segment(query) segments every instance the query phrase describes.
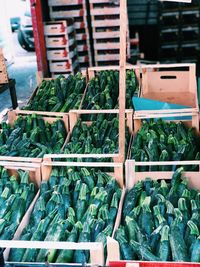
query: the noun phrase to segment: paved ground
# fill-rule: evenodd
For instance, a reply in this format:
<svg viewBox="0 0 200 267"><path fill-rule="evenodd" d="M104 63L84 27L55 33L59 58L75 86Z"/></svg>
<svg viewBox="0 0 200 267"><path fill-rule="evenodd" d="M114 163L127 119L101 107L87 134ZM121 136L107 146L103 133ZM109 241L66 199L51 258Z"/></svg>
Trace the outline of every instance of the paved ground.
<svg viewBox="0 0 200 267"><path fill-rule="evenodd" d="M16 90L18 102L19 106L20 106L24 105L30 96L32 92L36 87L36 77L35 75L37 70L36 57L34 52L28 52L23 49L19 44L17 38L17 33L13 33L13 39L15 55L15 60L14 64L10 65L7 70L9 74L9 77L15 79L16 81ZM9 92L9 90L6 91L0 94L0 121L2 117L5 113L6 113L8 109L12 107Z"/></svg>

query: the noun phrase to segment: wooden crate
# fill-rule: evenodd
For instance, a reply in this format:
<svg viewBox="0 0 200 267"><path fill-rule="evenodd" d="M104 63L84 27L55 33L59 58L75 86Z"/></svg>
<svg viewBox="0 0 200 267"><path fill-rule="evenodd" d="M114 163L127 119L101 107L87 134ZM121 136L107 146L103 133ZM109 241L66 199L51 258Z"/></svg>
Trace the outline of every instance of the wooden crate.
<svg viewBox="0 0 200 267"><path fill-rule="evenodd" d="M44 35L47 36L52 36L57 35L55 36L62 35L66 35L71 33L75 31L74 30L73 22L69 23L65 20L61 21L54 21L44 22Z"/></svg>
<svg viewBox="0 0 200 267"><path fill-rule="evenodd" d="M68 113L69 115L69 128L70 130L64 145L63 146L63 150L65 146L70 140L72 131L77 122L78 118L82 115L101 114L119 114L119 110L72 110ZM80 158L85 159L83 158L98 159L112 159L114 163L115 162L121 162L120 159L119 154L115 153L117 154L49 154L48 158L49 157L54 157L59 158L63 157L65 158L76 159ZM128 128L130 135L132 134L132 121L133 111L131 110L126 110L126 124ZM86 124L90 125L92 121L87 121L83 120ZM130 147L130 143L129 141L128 148Z"/></svg>
<svg viewBox="0 0 200 267"><path fill-rule="evenodd" d="M68 36L64 35L63 36L57 37L46 36L45 39L47 49L48 48L64 48L72 46L75 44L75 39L72 35L70 39L68 39Z"/></svg>
<svg viewBox="0 0 200 267"><path fill-rule="evenodd" d="M8 112L8 123L12 126L19 115L25 116L33 114L36 114L42 116L42 118L46 121L50 123L52 123L59 119L61 119L63 122L65 126L67 134L69 131L69 125L68 114L64 113L51 112L33 111L29 111L16 109ZM22 162L29 163L41 163L43 159L41 158L21 157L17 156L11 157L13 156L0 156L0 160L5 160L15 162L20 162L18 163L23 165Z"/></svg>
<svg viewBox="0 0 200 267"><path fill-rule="evenodd" d="M190 64L185 63L181 64L159 64L134 66L132 65L126 65L126 69L133 69L135 72L139 83L140 91L140 96L143 97L174 104L178 104L186 106L189 106L189 108L181 110L183 113L188 112L194 114L199 111L197 91L196 74L195 70L196 66L195 64ZM119 66L109 66L105 68L99 67L88 68L88 74L89 78L94 77L95 73L104 69L113 70L119 70ZM137 111L135 114L135 118L144 117L151 116L151 114L155 117L158 112L157 110L151 110L147 111ZM180 110L176 110L172 111L163 109L161 113L180 113ZM169 117L169 115L162 115L166 117Z"/></svg>
<svg viewBox="0 0 200 267"><path fill-rule="evenodd" d="M174 172L136 172L135 167L140 165L140 162L130 161L126 161L125 165L126 167L125 171L126 181L126 189L130 190L137 182L143 180L148 177L153 180L157 180L164 179L171 180ZM119 209L114 232L112 238L108 238L107 240L108 256L107 260L109 264L109 266L116 267L122 266L126 266L126 261L120 261L120 255L119 246L118 242L114 238L114 234L120 224L123 204ZM200 265L199 263L195 263L187 262L189 263L181 262L156 262L134 261L129 261L130 267L136 266L151 267L155 266L158 267L180 267L187 266L196 267ZM195 188L200 190L200 185L199 180L200 170L196 172L186 172L182 174L182 177L188 178L189 185L191 188ZM200 166L200 161L185 161L184 164L187 165L196 165ZM175 162L173 164L182 165L182 162ZM163 164L162 162L158 162L159 166ZM167 166L171 164L171 162L167 162ZM148 162L145 163L148 165Z"/></svg>
<svg viewBox="0 0 200 267"><path fill-rule="evenodd" d="M3 55L3 51L1 47L0 49L0 84L3 84L8 83L8 76L6 67L5 60Z"/></svg>
<svg viewBox="0 0 200 267"><path fill-rule="evenodd" d="M0 241L0 246L8 248L34 248L55 249L86 250L90 250L90 258L91 264L104 265L104 249L102 243L93 242L79 243L59 242L47 241L49 242L43 241L36 241L38 242L29 241L23 242L25 241L18 240L23 230L28 223L36 201L31 205L31 206L16 233L14 240L12 242ZM103 168L107 167L115 169L109 174L115 178L119 184L122 189L124 184L123 175L123 164L115 163L78 163L72 162L52 161L55 159L47 155L42 164L42 180L48 180L50 176L51 171L53 166L75 166L82 167ZM7 248L5 255L5 261L8 262L9 252ZM39 264L46 266L46 263ZM77 267L82 265L76 264ZM20 265L24 265L21 262ZM39 195L36 196L39 197Z"/></svg>
<svg viewBox="0 0 200 267"><path fill-rule="evenodd" d="M140 112L134 111L133 118L133 125L132 123L133 130L133 134L132 139L130 143L128 154L128 159L131 159L132 155L131 154L131 150L132 144L137 133L140 129L142 126L142 121L146 119L161 119L159 118L165 119L168 121L180 122L180 121L187 127L193 127L195 130L196 135L199 136L199 114L196 110L192 109L180 109L178 110L165 110L157 111L159 110L152 111L148 111ZM175 118L175 120L172 119ZM149 163L148 161L147 164Z"/></svg>
<svg viewBox="0 0 200 267"><path fill-rule="evenodd" d="M74 51L69 51L65 48L60 48L62 49L51 50L53 49L48 49L47 52L47 59L50 60L55 60L53 61L58 60L56 61L61 60L68 60L73 58L76 54L76 50Z"/></svg>
<svg viewBox="0 0 200 267"><path fill-rule="evenodd" d="M65 126L67 132L69 132L69 127L68 114L64 113L53 112L37 111L31 111L23 110L15 109L17 110L9 111L8 114L8 123L11 125L13 125L15 120L16 120L19 115L25 116L29 115L34 114L42 116L43 119L49 123L52 123L59 119L61 119L63 122Z"/></svg>
<svg viewBox="0 0 200 267"><path fill-rule="evenodd" d="M78 62L76 57L72 60L73 59L58 61L49 61L49 68L51 73L58 73L69 72L73 73L77 66L78 66Z"/></svg>
<svg viewBox="0 0 200 267"><path fill-rule="evenodd" d="M148 177L154 180L167 179L171 179L174 172L172 171L163 171L165 172L159 171L154 171L148 172L150 171L144 172L136 172L135 168L138 166L163 166L163 164L166 166L170 166L175 165L179 166L198 165L199 169L198 171L188 171L183 173L183 177L185 177L189 179L189 184L191 187L200 189L199 176L200 175L200 161L196 160L186 161L176 161L156 162L137 162L134 160L127 160L125 164L126 168L126 172L125 179L126 187L128 190L132 188L137 181L142 180L143 180Z"/></svg>
<svg viewBox="0 0 200 267"><path fill-rule="evenodd" d="M29 182L35 183L37 191L39 189L41 181L41 165L40 163L20 162L16 161L12 161L7 157L0 157L0 166L1 166L8 170L8 173L10 176L15 175L18 179L18 170L28 171L29 173ZM21 224L24 220L26 217L27 212L31 209L32 206L36 201L38 197L38 193L37 192L33 200L28 209L24 215L22 219L20 225L19 223L18 229L19 229ZM12 240L10 241L8 242L11 242L16 239L17 235L17 230ZM7 257L9 250L5 250L4 253L4 257Z"/></svg>
<svg viewBox="0 0 200 267"><path fill-rule="evenodd" d="M14 161L10 159L11 158L4 156L6 157L0 157L0 166L1 166L8 170L8 172L10 176L15 175L17 178L18 176L17 171L20 170L27 171L29 172L29 176L30 182L32 182L37 186L35 187L39 188L41 181L41 163L39 162L33 163L26 161L28 162L24 162Z"/></svg>
<svg viewBox="0 0 200 267"><path fill-rule="evenodd" d="M166 64L160 65L150 65L142 66L141 70L142 74L142 83L141 92L140 96L142 97L149 98L160 101L168 102L174 104L178 104L186 106L190 106L199 110L198 105L197 89L196 76L196 68L195 64Z"/></svg>

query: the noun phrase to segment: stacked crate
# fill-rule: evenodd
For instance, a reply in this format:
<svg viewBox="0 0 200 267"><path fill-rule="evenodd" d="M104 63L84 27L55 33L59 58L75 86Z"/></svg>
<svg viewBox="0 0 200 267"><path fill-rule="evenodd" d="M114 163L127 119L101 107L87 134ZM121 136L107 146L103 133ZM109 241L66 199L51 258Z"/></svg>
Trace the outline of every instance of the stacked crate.
<svg viewBox="0 0 200 267"><path fill-rule="evenodd" d="M81 70L91 65L91 57L90 42L88 26L87 19L87 15L86 0L48 0L48 4L50 9L50 18L54 20L64 19L68 19L71 18L74 20L74 24L76 40L78 53L78 59Z"/></svg>
<svg viewBox="0 0 200 267"><path fill-rule="evenodd" d="M65 21L49 22L44 22L44 30L45 38L47 53L47 57L49 64L49 68L52 77L56 77L61 74L67 77L71 73L75 73L79 70L79 66L77 56L77 52L74 27L73 21L67 20L69 21L63 20Z"/></svg>
<svg viewBox="0 0 200 267"><path fill-rule="evenodd" d="M200 2L194 1L191 5L176 3L164 3L160 4L160 13L159 17L160 33L160 43L159 60L166 62L185 62L198 61L198 54L200 50L200 27L199 23L200 11Z"/></svg>
<svg viewBox="0 0 200 267"><path fill-rule="evenodd" d="M3 54L3 51L0 47L0 84L3 84L8 83L8 78L6 66L5 61Z"/></svg>
<svg viewBox="0 0 200 267"><path fill-rule="evenodd" d="M120 35L120 10L119 1L109 0L89 0L90 4L90 10L92 29L94 51L95 65L99 66L110 65L114 65L119 64ZM127 46L127 54L129 55L130 46ZM127 39L128 37L128 19L127 21Z"/></svg>

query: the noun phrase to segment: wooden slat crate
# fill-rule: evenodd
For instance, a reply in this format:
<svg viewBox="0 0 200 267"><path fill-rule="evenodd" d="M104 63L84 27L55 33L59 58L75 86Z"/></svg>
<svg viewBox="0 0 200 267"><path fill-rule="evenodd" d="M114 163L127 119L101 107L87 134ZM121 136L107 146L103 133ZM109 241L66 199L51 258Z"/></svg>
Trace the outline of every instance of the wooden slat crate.
<svg viewBox="0 0 200 267"><path fill-rule="evenodd" d="M69 132L69 127L68 114L64 113L49 112L35 111L29 111L16 109L8 112L8 124L10 124L12 126L19 115L24 116L35 114L39 115L46 121L50 123L52 123L57 120L59 119L63 120L67 133ZM40 163L42 162L42 158L32 158L28 157L10 156L0 156L0 160L5 160L15 162L19 162L21 165L23 162L36 163Z"/></svg>
<svg viewBox="0 0 200 267"><path fill-rule="evenodd" d="M112 238L107 239L108 256L107 261L108 265L112 267L129 267L133 266L142 267L187 267L198 267L200 263L188 262L158 262L136 261L121 261L120 258L119 244L114 238L114 234L120 224L122 211L123 203L119 208L119 210L115 226L115 229ZM140 163L133 161L127 161L126 164L125 174L126 178L126 189L130 189L139 181L141 181L148 177L154 180L158 180L162 179L171 180L174 172L135 172L135 168ZM188 179L188 183L190 187L200 190L200 184L198 178L200 174L198 170L195 172L184 172L181 177L185 177ZM195 165L200 166L200 161L186 161L184 165ZM180 162L173 162L178 165L183 163ZM156 164L162 165L162 162L157 162ZM171 162L168 162L166 164L170 166ZM143 164L149 164L147 162Z"/></svg>
<svg viewBox="0 0 200 267"><path fill-rule="evenodd" d="M30 182L34 182L38 189L39 188L41 181L41 166L40 162L30 163L32 162L24 161L25 162L14 161L8 157L0 157L0 166L1 166L8 170L9 175L13 175L17 176L17 171L20 170L27 171L29 172L29 176Z"/></svg>
<svg viewBox="0 0 200 267"><path fill-rule="evenodd" d="M74 38L68 39L67 39L65 35L61 37L45 37L46 45L47 48L64 48L68 47L68 48L73 45L75 44L75 40Z"/></svg>
<svg viewBox="0 0 200 267"><path fill-rule="evenodd" d="M41 164L39 163L22 162L12 161L5 159L0 159L0 166L5 168L7 170L9 175L11 176L14 175L18 180L18 171L20 170L29 172L29 182L35 184L37 190L35 196L32 201L26 212L23 216L19 225L17 229L19 229L21 224L24 220L26 217L26 215L31 208L35 203L38 197L38 190L40 186L41 182ZM3 254L5 258L6 258L9 252L9 250L5 250ZM17 230L14 235L13 239L7 242L12 242L17 236Z"/></svg>
<svg viewBox="0 0 200 267"><path fill-rule="evenodd" d="M52 73L56 73L69 72L73 72L74 69L78 66L78 62L76 58L73 62L70 58L70 60L60 61L49 61L49 66L51 74Z"/></svg>
<svg viewBox="0 0 200 267"><path fill-rule="evenodd" d="M79 52L88 51L88 47L87 44L79 44L81 45L77 45L77 51Z"/></svg>
<svg viewBox="0 0 200 267"><path fill-rule="evenodd" d="M3 55L3 51L0 47L0 84L8 83L8 76L6 67L5 60Z"/></svg>
<svg viewBox="0 0 200 267"><path fill-rule="evenodd" d="M64 35L72 33L74 30L73 22L71 20L71 24L69 21L64 20L62 21L56 21L44 22L44 32L45 36L51 36L56 35L56 36L60 35Z"/></svg>
<svg viewBox="0 0 200 267"><path fill-rule="evenodd" d="M77 41L82 40L86 40L88 37L89 36L85 33L81 33L77 34L76 32L76 39Z"/></svg>
<svg viewBox="0 0 200 267"><path fill-rule="evenodd" d="M51 50L47 50L47 59L50 60L68 60L73 58L76 54L76 50L74 51L69 51L65 48L61 49Z"/></svg>
<svg viewBox="0 0 200 267"><path fill-rule="evenodd" d="M81 118L82 115L88 115L97 114L95 115L102 114L119 114L119 110L115 109L107 110L81 110L82 102L80 105L80 109L78 110L71 110L69 113L69 123L70 131L71 133L73 129L76 124L78 119ZM128 127L129 134L132 135L133 131L133 110L129 109L128 109L124 112L126 112L125 117L126 122L126 126ZM105 154L95 154L97 158L110 158L112 157L114 162L117 160L118 156L117 154L111 154L113 155ZM82 120L86 122L87 125L91 124L91 121L88 121ZM86 89L82 100L83 102L84 97L85 93L86 95L87 87ZM83 157L87 157L87 155L80 155Z"/></svg>
<svg viewBox="0 0 200 267"><path fill-rule="evenodd" d="M104 256L104 249L102 243L92 242L77 243L67 242L57 242L47 241L49 242L44 241L38 242L26 241L18 240L20 237L23 230L28 224L30 220L30 217L37 199L38 199L39 195L38 193L36 200L32 203L30 208L26 214L19 227L17 230L15 237L11 242L0 241L0 244L4 247L6 247L5 259L6 263L9 263L8 258L9 260L9 248L33 248L56 249L81 250L90 250L90 264L99 265L105 265ZM125 191L124 189L123 168L123 164L117 163L96 163L98 162L93 163L69 162L62 161L63 157L59 158L55 157L51 157L50 158L48 154L44 159L42 166L42 180L49 180L52 169L54 167L60 168L73 166L74 167L80 167L93 168L97 170L100 169L101 171L105 168L108 168L112 170L108 174L114 178L122 189L122 195L119 204L120 207ZM40 263L41 266L44 266L48 263ZM23 265L25 264L20 262L19 264ZM80 265L76 264L78 266Z"/></svg>

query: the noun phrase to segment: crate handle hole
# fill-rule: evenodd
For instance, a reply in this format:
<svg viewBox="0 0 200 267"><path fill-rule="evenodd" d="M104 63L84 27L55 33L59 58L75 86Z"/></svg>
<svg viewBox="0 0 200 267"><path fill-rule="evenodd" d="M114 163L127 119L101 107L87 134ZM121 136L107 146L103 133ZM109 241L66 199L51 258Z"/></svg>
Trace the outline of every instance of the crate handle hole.
<svg viewBox="0 0 200 267"><path fill-rule="evenodd" d="M162 79L177 79L177 76L173 75L169 75L168 77L168 75L165 75L160 77Z"/></svg>

